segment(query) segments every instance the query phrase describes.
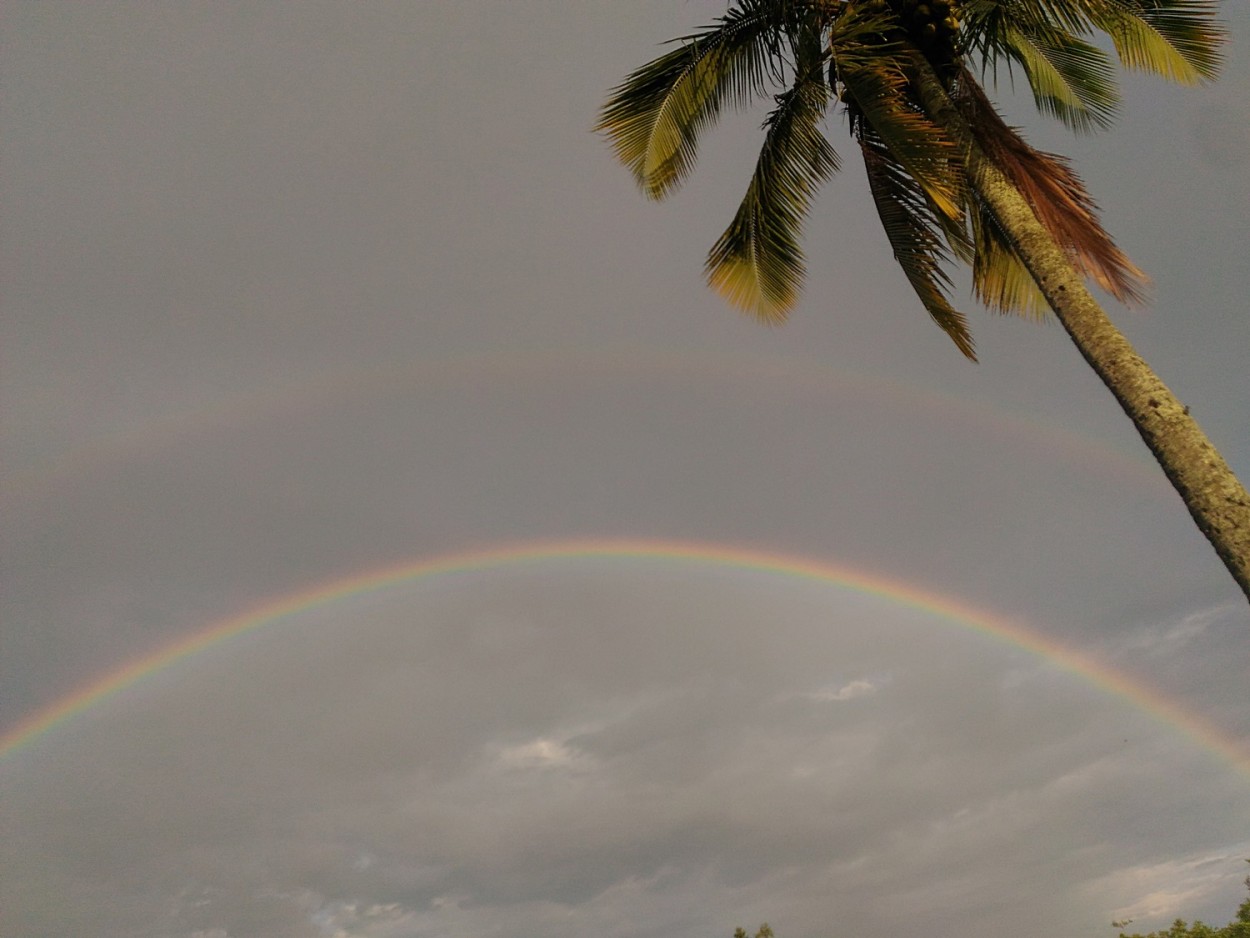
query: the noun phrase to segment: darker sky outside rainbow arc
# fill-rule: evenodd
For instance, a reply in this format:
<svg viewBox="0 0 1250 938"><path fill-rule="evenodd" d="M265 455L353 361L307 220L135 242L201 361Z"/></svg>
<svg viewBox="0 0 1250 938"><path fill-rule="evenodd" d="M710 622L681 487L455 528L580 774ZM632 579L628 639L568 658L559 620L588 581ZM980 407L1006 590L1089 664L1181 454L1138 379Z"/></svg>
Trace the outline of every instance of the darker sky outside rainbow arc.
<svg viewBox="0 0 1250 938"><path fill-rule="evenodd" d="M21 720L0 738L0 758L9 758L133 685L212 646L311 609L391 586L423 579L464 575L554 562L593 559L624 562L644 560L759 573L824 583L926 613L941 623L978 632L1041 657L1188 736L1250 779L1250 747L1225 733L1200 716L1127 676L1008 618L879 574L814 558L717 543L664 540L581 539L513 543L449 554L424 557L328 581L263 603L197 631L98 678Z"/></svg>

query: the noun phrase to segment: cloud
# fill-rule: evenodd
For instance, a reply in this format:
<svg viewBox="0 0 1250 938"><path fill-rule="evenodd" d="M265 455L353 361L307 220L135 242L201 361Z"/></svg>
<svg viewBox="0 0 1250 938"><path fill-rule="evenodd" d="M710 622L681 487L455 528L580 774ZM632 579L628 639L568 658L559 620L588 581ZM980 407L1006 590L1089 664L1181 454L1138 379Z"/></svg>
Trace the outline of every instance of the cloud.
<svg viewBox="0 0 1250 938"><path fill-rule="evenodd" d="M505 768L520 769L571 767L577 761L578 755L562 742L548 738L539 738L530 742L505 748L498 754L498 760Z"/></svg>
<svg viewBox="0 0 1250 938"><path fill-rule="evenodd" d="M228 934L390 936L436 931L452 934L692 934L759 919L803 936L833 917L861 928L885 921L898 936L920 935L948 925L990 938L1005 920L984 910L1006 901L1039 920L1039 935L1108 916L1095 895L1078 891L1086 877L1108 873L1108 847L1139 856L1143 840L1174 836L1184 822L1168 820L1169 779L1184 770L1194 797L1240 804L1218 772L1194 772L1192 753L1165 745L1125 750L1119 740L1144 733L1139 716L1072 678L1043 668L1029 681L1003 681L1029 659L976 633L937 629L928 615L826 586L796 592L788 580L723 581L715 570L655 571L575 564L461 578L453 589L413 584L298 616L180 668L177 681L157 681L99 713L91 733L52 749L80 771L12 777L7 800L17 823L3 848L35 876L72 868L110 890L113 924L151 919L153 891L183 892L178 922ZM87 894L71 889L41 926L71 938L81 933L70 916ZM829 681L831 661L841 673L875 676ZM1044 901L1035 891L1038 874L1050 878ZM510 622L524 641L501 640ZM494 638L483 642L474 632L484 622Z"/></svg>
<svg viewBox="0 0 1250 938"><path fill-rule="evenodd" d="M1115 921L1132 922L1131 932L1144 932L1161 928L1179 917L1189 922L1201 917L1209 924L1218 926L1233 918L1234 908L1223 910L1214 915L1200 910L1212 908L1211 896L1228 894L1229 887L1245 877L1244 859L1250 854L1250 841L1246 841L1228 851L1195 854L1117 870L1089 884L1090 891L1097 891L1123 904L1114 909Z"/></svg>
<svg viewBox="0 0 1250 938"><path fill-rule="evenodd" d="M1158 658L1176 654L1180 649L1204 636L1213 626L1241 616L1242 610L1230 604L1223 604L1186 612L1175 619L1156 623L1150 626L1141 625L1134 634L1119 637L1114 644L1114 653L1124 656L1136 653Z"/></svg>
<svg viewBox="0 0 1250 938"><path fill-rule="evenodd" d="M856 679L842 685L827 687L802 695L807 699L817 702L841 702L876 693L879 688L879 683L864 679Z"/></svg>

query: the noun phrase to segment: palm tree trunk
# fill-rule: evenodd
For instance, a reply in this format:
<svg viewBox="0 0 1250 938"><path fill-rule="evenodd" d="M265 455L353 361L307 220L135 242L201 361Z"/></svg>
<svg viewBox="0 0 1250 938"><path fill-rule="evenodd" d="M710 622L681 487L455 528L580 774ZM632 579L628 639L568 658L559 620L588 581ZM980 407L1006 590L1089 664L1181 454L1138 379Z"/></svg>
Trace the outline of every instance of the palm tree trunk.
<svg viewBox="0 0 1250 938"><path fill-rule="evenodd" d="M1108 318L1063 250L1037 218L1024 196L979 148L959 112L930 73L918 82L924 105L934 119L947 130L964 151L969 180L1013 243L1054 313L1083 356L1123 408L1185 504L1196 523L1250 601L1250 496L1193 417Z"/></svg>

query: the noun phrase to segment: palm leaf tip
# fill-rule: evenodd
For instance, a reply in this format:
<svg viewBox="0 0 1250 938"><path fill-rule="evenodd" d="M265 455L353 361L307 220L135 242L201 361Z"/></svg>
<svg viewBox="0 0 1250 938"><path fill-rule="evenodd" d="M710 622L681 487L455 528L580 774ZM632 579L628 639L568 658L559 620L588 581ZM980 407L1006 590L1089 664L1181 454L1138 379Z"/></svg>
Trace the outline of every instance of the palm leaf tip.
<svg viewBox="0 0 1250 938"><path fill-rule="evenodd" d="M693 168L698 130L709 118L706 89L692 79L697 70L698 50L684 47L664 55L634 72L610 93L594 129L607 136L617 159L628 169L648 198L660 199L671 192Z"/></svg>
<svg viewBox="0 0 1250 938"><path fill-rule="evenodd" d="M1227 40L1225 30L1217 18L1217 3L1212 0L1121 0L1094 7L1092 19L1111 37L1119 57L1126 67L1153 73L1180 84L1193 85L1212 80L1217 76L1222 62L1222 47Z"/></svg>
<svg viewBox="0 0 1250 938"><path fill-rule="evenodd" d="M731 223L710 251L705 268L708 285L733 305L770 324L780 324L797 301L805 276L804 256L800 245L802 224L818 186L838 169L837 155L819 128L829 96L818 66L796 77L795 86L776 97L777 105L765 122L765 138L747 192Z"/></svg>
<svg viewBox="0 0 1250 938"><path fill-rule="evenodd" d="M787 279L777 276L769 276L761 271L759 259L743 255L724 243L724 237L710 253L705 269L706 280L709 286L729 304L768 325L779 325L785 322L797 302L801 285L801 275Z"/></svg>
<svg viewBox="0 0 1250 938"><path fill-rule="evenodd" d="M607 134L618 159L629 169L646 195L659 200L677 188L694 168L699 135L716 120L725 104L745 105L762 91L770 74L768 32L779 14L769 4L751 4L725 14L717 23L696 34L680 39L681 45L633 72L610 93L594 130Z"/></svg>
<svg viewBox="0 0 1250 938"><path fill-rule="evenodd" d="M778 209L775 189L767 184L767 174L758 169L743 201L730 225L713 246L704 265L707 284L733 306L768 324L781 325L796 304L805 279L804 257L798 242L800 216L793 211L793 203Z"/></svg>

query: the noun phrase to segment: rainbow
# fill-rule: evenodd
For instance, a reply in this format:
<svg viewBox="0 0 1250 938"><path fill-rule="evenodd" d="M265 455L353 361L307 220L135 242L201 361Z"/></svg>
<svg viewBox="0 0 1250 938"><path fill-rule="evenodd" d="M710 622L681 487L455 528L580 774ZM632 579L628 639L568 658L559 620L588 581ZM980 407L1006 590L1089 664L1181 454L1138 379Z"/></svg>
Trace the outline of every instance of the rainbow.
<svg viewBox="0 0 1250 938"><path fill-rule="evenodd" d="M800 556L713 543L637 539L633 540L575 540L522 542L414 560L338 579L263 603L140 658L92 682L19 722L0 738L0 758L9 757L146 678L208 648L302 612L393 585L430 578L471 574L496 568L533 566L552 561L597 558L616 560L661 560L722 569L750 571L825 583L887 601L981 633L1044 658L1186 734L1250 778L1250 746L1215 727L1210 722L1113 669L1006 618L886 576Z"/></svg>
<svg viewBox="0 0 1250 938"><path fill-rule="evenodd" d="M582 378L619 379L681 378L700 383L736 384L750 388L777 388L845 398L848 393L877 404L885 402L902 412L926 415L939 423L982 427L993 435L1008 436L1052 454L1061 454L1084 467L1143 488L1172 492L1166 480L1142 450L1122 451L1111 444L1031 415L955 393L822 364L756 355L746 356L687 349L660 350L621 345L604 348L520 349L319 374L290 386L238 393L211 405L148 420L129 429L99 425L100 435L60 454L48 464L28 468L0 481L0 496L29 498L113 464L123 463L149 451L213 433L314 412L337 401L463 384L542 381Z"/></svg>

